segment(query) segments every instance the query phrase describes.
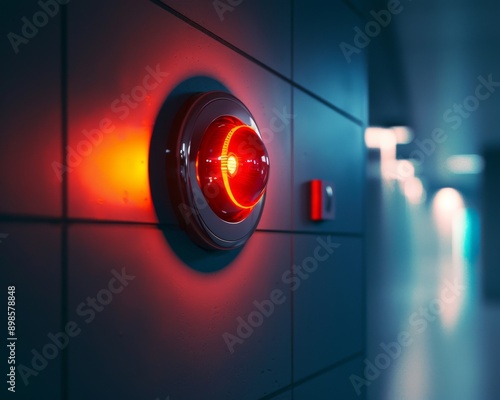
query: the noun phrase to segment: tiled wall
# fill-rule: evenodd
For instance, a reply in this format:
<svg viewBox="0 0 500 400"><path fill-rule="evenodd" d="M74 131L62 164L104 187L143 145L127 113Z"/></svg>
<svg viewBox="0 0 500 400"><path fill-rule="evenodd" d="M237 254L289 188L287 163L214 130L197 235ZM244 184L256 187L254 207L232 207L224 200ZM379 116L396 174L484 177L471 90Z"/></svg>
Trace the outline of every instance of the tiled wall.
<svg viewBox="0 0 500 400"><path fill-rule="evenodd" d="M18 364L27 367L17 378L17 398L29 399L254 400L358 399L348 377L352 374L362 375L364 344L363 207L364 151L362 133L367 113L367 85L364 53L346 63L338 44L352 41L354 27L362 23L354 3L320 0L222 0L218 2L196 0L71 0L65 7L49 0L52 15L43 23L41 3L8 1L8 11L0 16L6 32L21 33L24 21L38 18L39 30L14 49L8 38L2 42L3 74L0 146L0 275L3 289L16 284L17 306ZM150 180L162 151L160 109L168 116L176 111L163 106L173 91L182 95L223 87L248 105L262 131L271 158L271 174L265 208L258 230L240 252L207 252L194 246L172 220L161 218L163 199L151 196ZM335 221L314 224L308 218L307 182L319 178L335 182ZM59 334L61 350L51 345L51 337L66 329L73 333L67 344ZM254 318L255 328L241 328L237 341L229 342L238 332L239 321ZM267 305L267 316L258 317L256 310ZM159 132L160 140L152 142L152 132Z"/></svg>

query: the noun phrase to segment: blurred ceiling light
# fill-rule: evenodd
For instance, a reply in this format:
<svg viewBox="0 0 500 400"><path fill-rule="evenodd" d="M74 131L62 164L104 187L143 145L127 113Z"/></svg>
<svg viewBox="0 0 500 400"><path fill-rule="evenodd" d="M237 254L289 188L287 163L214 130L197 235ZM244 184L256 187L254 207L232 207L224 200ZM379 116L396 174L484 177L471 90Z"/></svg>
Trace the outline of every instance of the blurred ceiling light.
<svg viewBox="0 0 500 400"><path fill-rule="evenodd" d="M412 142L413 138L414 137L413 132L409 127L405 126L395 126L390 129L393 131L396 136L397 144L408 144Z"/></svg>
<svg viewBox="0 0 500 400"><path fill-rule="evenodd" d="M385 132L380 135L380 141L379 145L380 149L380 156L381 164L380 164L382 176L385 180L390 180L394 179L393 172L394 167L397 153L396 149L396 145L397 145L395 136L390 130L386 130Z"/></svg>
<svg viewBox="0 0 500 400"><path fill-rule="evenodd" d="M484 167L484 161L482 157L478 155L472 154L467 155L457 155L451 156L447 159L446 164L447 169L451 172L457 174L478 174L482 172Z"/></svg>
<svg viewBox="0 0 500 400"><path fill-rule="evenodd" d="M451 235L451 230L453 218L462 210L464 209L464 201L462 195L455 189L447 187L439 190L434 197L432 207L434 216L438 230L443 236Z"/></svg>
<svg viewBox="0 0 500 400"><path fill-rule="evenodd" d="M380 148L384 137L391 134L391 130L386 128L378 127L368 127L365 131L365 142L367 147L375 149L376 148Z"/></svg>
<svg viewBox="0 0 500 400"><path fill-rule="evenodd" d="M421 180L416 177L411 177L404 182L403 190L406 197L409 203L414 205L421 204L425 199L426 195L424 187Z"/></svg>
<svg viewBox="0 0 500 400"><path fill-rule="evenodd" d="M461 194L455 189L447 187L439 190L436 194L434 200L434 205L437 211L444 213L453 213L463 208L464 206L464 202Z"/></svg>
<svg viewBox="0 0 500 400"><path fill-rule="evenodd" d="M372 126L374 127L368 127L365 131L365 143L368 148L380 148L386 143L388 137L393 137L396 144L407 144L411 142L413 138L413 133L409 127L402 126L390 127L391 128L378 127Z"/></svg>

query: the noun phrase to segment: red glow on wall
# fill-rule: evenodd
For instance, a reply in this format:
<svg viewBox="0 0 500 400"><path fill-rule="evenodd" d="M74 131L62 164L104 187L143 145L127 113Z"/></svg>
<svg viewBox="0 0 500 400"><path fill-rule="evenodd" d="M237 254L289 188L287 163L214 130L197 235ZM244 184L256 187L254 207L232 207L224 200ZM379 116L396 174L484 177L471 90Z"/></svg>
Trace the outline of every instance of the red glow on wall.
<svg viewBox="0 0 500 400"><path fill-rule="evenodd" d="M243 124L239 119L229 116L223 116L212 122L208 128L201 144L196 163L198 182L212 210L221 218L229 222L238 222L247 217L264 194L269 175L269 160L266 149L260 137L252 127Z"/></svg>
<svg viewBox="0 0 500 400"><path fill-rule="evenodd" d="M106 135L100 144L94 147L89 155L83 159L79 167L75 169L74 176L79 178L85 189L86 201L98 206L108 205L119 209L126 207L148 213L152 212L152 205L149 186L148 169L149 133L144 129L137 129L121 128L117 127L115 131Z"/></svg>

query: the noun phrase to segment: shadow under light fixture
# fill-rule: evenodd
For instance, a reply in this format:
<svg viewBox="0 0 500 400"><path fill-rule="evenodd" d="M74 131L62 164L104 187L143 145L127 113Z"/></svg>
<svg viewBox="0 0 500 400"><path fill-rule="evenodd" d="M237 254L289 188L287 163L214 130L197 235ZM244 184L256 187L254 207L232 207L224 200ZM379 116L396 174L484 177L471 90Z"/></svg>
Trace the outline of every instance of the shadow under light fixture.
<svg viewBox="0 0 500 400"><path fill-rule="evenodd" d="M261 135L253 117L243 103L233 96L224 92L209 92L196 95L190 99L178 116L178 122L175 127L174 141L167 152L167 169L171 171L169 189L176 213L182 225L189 235L196 243L205 248L229 250L243 245L255 230L262 214L270 166L268 154Z"/></svg>

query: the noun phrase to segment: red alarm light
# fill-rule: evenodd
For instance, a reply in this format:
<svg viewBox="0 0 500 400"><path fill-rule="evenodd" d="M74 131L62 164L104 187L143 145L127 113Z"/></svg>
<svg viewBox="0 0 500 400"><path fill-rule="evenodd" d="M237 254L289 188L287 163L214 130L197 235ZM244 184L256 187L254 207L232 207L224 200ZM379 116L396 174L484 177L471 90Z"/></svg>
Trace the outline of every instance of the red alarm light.
<svg viewBox="0 0 500 400"><path fill-rule="evenodd" d="M264 207L266 188L270 172L270 159L253 116L243 103L229 93L221 92L208 92L195 95L181 108L174 126L167 154L167 166L171 201L180 223L194 241L202 247L229 250L243 245L256 229Z"/></svg>
<svg viewBox="0 0 500 400"><path fill-rule="evenodd" d="M201 143L196 162L197 170L197 180L211 209L222 219L229 222L238 222L246 218L264 194L269 174L269 160L265 146L260 137L254 129L235 117L229 116L221 116L212 122L207 129Z"/></svg>

